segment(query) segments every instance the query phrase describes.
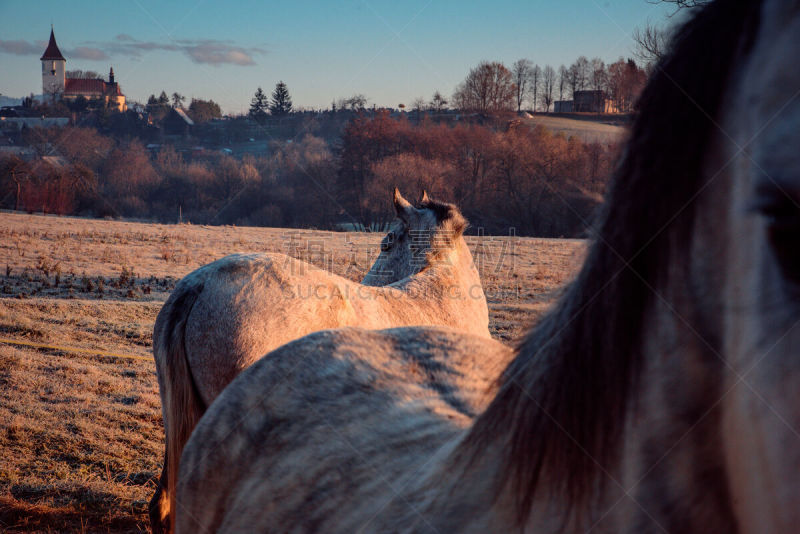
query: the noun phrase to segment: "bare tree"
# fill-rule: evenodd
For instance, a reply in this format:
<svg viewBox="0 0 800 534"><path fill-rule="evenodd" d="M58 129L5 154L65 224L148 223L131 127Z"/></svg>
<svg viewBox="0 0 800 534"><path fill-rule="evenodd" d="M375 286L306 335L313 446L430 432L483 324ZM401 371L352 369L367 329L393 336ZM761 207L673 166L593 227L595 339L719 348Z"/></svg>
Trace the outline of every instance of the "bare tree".
<svg viewBox="0 0 800 534"><path fill-rule="evenodd" d="M511 72L501 62L482 62L477 67L473 68L463 82L457 87L453 97L453 102L458 109L476 111L483 113L512 110L514 105L515 86Z"/></svg>
<svg viewBox="0 0 800 534"><path fill-rule="evenodd" d="M426 108L426 103L424 97L417 97L412 101L411 108L417 115L419 117Z"/></svg>
<svg viewBox="0 0 800 534"><path fill-rule="evenodd" d="M591 68L588 60L585 56L581 56L575 61L575 66L577 78L577 90L583 90L587 88L589 81Z"/></svg>
<svg viewBox="0 0 800 534"><path fill-rule="evenodd" d="M568 78L569 74L567 68L563 65L559 66L558 76L559 100L564 101L564 91L568 85Z"/></svg>
<svg viewBox="0 0 800 534"><path fill-rule="evenodd" d="M566 74L567 86L569 87L569 91L573 98L575 93L578 89L579 83L579 79L578 70L575 64L573 64L566 70Z"/></svg>
<svg viewBox="0 0 800 534"><path fill-rule="evenodd" d="M176 92L174 92L171 97L173 104L173 108L177 108L181 107L182 103L182 102L186 100L186 97Z"/></svg>
<svg viewBox="0 0 800 534"><path fill-rule="evenodd" d="M654 1L650 1L649 3L668 3L675 4L679 8L690 8L701 7L709 3L711 0L658 0Z"/></svg>
<svg viewBox="0 0 800 534"><path fill-rule="evenodd" d="M533 101L533 106L532 110L535 112L536 110L537 98L539 90L539 86L541 81L541 69L538 65L534 65L532 70L531 81L531 90Z"/></svg>
<svg viewBox="0 0 800 534"><path fill-rule="evenodd" d="M635 28L632 35L634 42L634 54L640 61L646 65L651 65L657 63L663 56L666 51L668 38L665 30L657 27L648 22L643 28Z"/></svg>
<svg viewBox="0 0 800 534"><path fill-rule="evenodd" d="M596 91L607 91L608 76L605 64L600 58L592 58L590 65L590 84L592 89Z"/></svg>
<svg viewBox="0 0 800 534"><path fill-rule="evenodd" d="M637 66L633 59L623 60L621 57L618 61L608 66L608 87L609 95L620 112L630 111L635 101L646 82L647 75L644 70Z"/></svg>
<svg viewBox="0 0 800 534"><path fill-rule="evenodd" d="M580 56L569 68L568 73L568 83L573 99L576 91L584 90L588 83L590 67L588 59L584 56Z"/></svg>
<svg viewBox="0 0 800 534"><path fill-rule="evenodd" d="M553 97L555 86L556 71L550 65L546 65L542 72L542 90L541 94L543 102L545 108L545 112L549 112L551 104L553 103Z"/></svg>
<svg viewBox="0 0 800 534"><path fill-rule="evenodd" d="M516 91L515 92L515 98L518 112L520 111L529 90L529 86L533 69L533 65L531 61L527 59L518 59L513 65L511 70Z"/></svg>
<svg viewBox="0 0 800 534"><path fill-rule="evenodd" d="M438 113L445 109L448 103L448 100L444 98L442 94L437 90L435 92L429 105L430 108Z"/></svg>
<svg viewBox="0 0 800 534"><path fill-rule="evenodd" d="M94 71L85 71L79 69L75 70L69 70L65 72L65 78L82 79L103 79L102 75Z"/></svg>
<svg viewBox="0 0 800 534"><path fill-rule="evenodd" d="M342 110L350 109L352 111L363 111L366 107L369 98L362 94L356 94L348 98L339 98L335 103L337 109Z"/></svg>

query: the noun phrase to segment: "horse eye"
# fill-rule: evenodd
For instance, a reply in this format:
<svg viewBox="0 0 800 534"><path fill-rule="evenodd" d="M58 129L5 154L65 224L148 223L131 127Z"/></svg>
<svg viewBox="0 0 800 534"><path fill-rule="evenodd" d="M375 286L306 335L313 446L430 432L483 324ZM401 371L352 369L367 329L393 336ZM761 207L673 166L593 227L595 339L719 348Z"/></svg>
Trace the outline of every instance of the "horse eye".
<svg viewBox="0 0 800 534"><path fill-rule="evenodd" d="M762 209L762 213L766 217L768 237L779 264L786 278L796 282L800 282L800 208L788 200L775 206Z"/></svg>
<svg viewBox="0 0 800 534"><path fill-rule="evenodd" d="M393 245L395 241L396 237L394 231L390 231L384 238L381 242L380 247L381 251L388 251Z"/></svg>

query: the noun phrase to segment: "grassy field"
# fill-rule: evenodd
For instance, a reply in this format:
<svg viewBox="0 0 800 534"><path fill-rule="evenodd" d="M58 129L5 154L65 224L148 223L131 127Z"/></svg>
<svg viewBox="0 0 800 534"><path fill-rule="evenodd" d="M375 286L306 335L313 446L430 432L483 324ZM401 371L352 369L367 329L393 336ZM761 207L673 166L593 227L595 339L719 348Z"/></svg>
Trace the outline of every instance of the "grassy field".
<svg viewBox="0 0 800 534"><path fill-rule="evenodd" d="M568 137L574 136L587 143L609 143L622 142L627 135L628 129L619 119L608 115L595 116L594 114L545 114L540 113L524 119L524 123L534 126L541 125L555 133L563 133Z"/></svg>
<svg viewBox="0 0 800 534"><path fill-rule="evenodd" d="M160 469L163 441L160 406L151 349L151 328L161 305L180 277L201 265L233 252L283 252L359 281L377 254L380 235L284 229L166 225L0 213L0 338L22 344L0 343L0 530L11 532L139 532L148 530L146 508ZM584 248L582 241L497 237L469 237L468 241L479 268L489 301L491 334L503 342L513 343L552 303L581 260ZM112 356L75 352L75 348L116 354ZM37 344L55 348L32 347Z"/></svg>

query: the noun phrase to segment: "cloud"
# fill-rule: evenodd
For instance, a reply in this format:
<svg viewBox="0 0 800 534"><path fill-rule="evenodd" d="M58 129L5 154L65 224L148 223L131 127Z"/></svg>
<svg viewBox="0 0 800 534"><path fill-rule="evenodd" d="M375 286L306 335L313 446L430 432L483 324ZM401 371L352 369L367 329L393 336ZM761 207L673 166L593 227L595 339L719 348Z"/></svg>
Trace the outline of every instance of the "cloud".
<svg viewBox="0 0 800 534"><path fill-rule="evenodd" d="M238 46L233 41L208 39L194 40L184 39L170 42L140 41L127 34L119 34L110 42L87 42L72 49L64 49L65 58L94 61L108 61L114 56L125 56L137 59L152 51L176 52L183 54L194 63L216 66L226 65L251 66L256 64L255 57L268 53L263 48ZM39 55L46 49L46 43L41 41L10 40L6 41L0 40L0 52L21 55Z"/></svg>
<svg viewBox="0 0 800 534"><path fill-rule="evenodd" d="M31 42L23 40L0 40L0 52L18 55L40 55L45 51L47 44L41 41Z"/></svg>
<svg viewBox="0 0 800 534"><path fill-rule="evenodd" d="M245 47L237 46L234 42L209 39L199 40L182 39L170 42L140 41L127 34L120 34L115 37L115 41L104 43L93 43L113 55L122 55L134 58L140 58L143 54L155 51L177 52L182 53L192 61L199 64L209 64L215 66L227 64L242 66L251 66L256 64L254 56L267 54L266 50L256 47Z"/></svg>
<svg viewBox="0 0 800 534"><path fill-rule="evenodd" d="M224 64L230 64L244 66L256 65L252 57L254 53L263 54L263 50L253 48L247 49L231 45L223 42L215 41L206 41L188 45L183 45L183 51L193 62L210 64L214 66L218 66Z"/></svg>
<svg viewBox="0 0 800 534"><path fill-rule="evenodd" d="M104 51L97 48L81 46L70 50L65 50L64 55L70 59L80 59L96 61L108 60L110 58Z"/></svg>

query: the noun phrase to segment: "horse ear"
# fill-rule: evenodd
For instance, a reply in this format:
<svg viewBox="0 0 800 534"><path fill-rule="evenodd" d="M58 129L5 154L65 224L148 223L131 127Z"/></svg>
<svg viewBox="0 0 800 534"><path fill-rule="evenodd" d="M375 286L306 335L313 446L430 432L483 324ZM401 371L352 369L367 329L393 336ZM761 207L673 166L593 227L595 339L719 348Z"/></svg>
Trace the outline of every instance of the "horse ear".
<svg viewBox="0 0 800 534"><path fill-rule="evenodd" d="M428 196L427 191L423 189L422 195L420 200L419 202L420 204L424 204L430 202L430 198Z"/></svg>
<svg viewBox="0 0 800 534"><path fill-rule="evenodd" d="M394 187L393 201L398 217L403 220L407 222L408 216L413 207L400 193L397 187Z"/></svg>

